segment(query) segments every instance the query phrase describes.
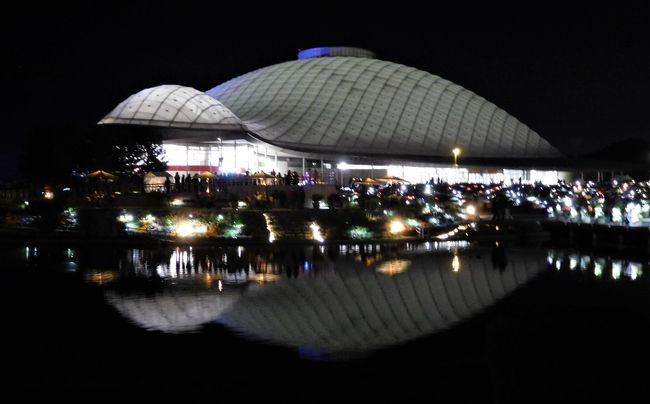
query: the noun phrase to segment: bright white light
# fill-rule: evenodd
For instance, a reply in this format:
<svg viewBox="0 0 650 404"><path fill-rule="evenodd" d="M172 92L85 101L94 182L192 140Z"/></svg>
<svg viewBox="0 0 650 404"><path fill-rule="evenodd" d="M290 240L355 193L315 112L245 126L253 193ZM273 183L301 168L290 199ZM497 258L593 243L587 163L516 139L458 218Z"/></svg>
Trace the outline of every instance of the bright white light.
<svg viewBox="0 0 650 404"><path fill-rule="evenodd" d="M268 214L266 213L263 214L263 215L265 219L267 229L269 232L269 242L271 243L276 240L275 234L274 233L271 227L271 221Z"/></svg>
<svg viewBox="0 0 650 404"><path fill-rule="evenodd" d="M642 271L642 267L640 264L636 263L630 263L627 268L626 271L626 275L627 275L632 279L630 280L635 280L637 277L641 275Z"/></svg>
<svg viewBox="0 0 650 404"><path fill-rule="evenodd" d="M174 206L182 206L184 203L182 199L177 198L173 200L172 199L171 205Z"/></svg>
<svg viewBox="0 0 650 404"><path fill-rule="evenodd" d="M605 260L603 259L597 259L594 264L594 275L598 277L599 277L602 275L605 265Z"/></svg>
<svg viewBox="0 0 650 404"><path fill-rule="evenodd" d="M621 275L622 271L622 265L621 261L617 261L612 261L612 278L615 279L619 279Z"/></svg>
<svg viewBox="0 0 650 404"><path fill-rule="evenodd" d="M312 231L312 235L313 239L323 243L324 239L324 238L320 232L320 228L318 224L316 222L312 222L310 226L310 227Z"/></svg>
<svg viewBox="0 0 650 404"><path fill-rule="evenodd" d="M466 211L467 215L472 216L476 215L476 207L473 205L467 205L466 207Z"/></svg>
<svg viewBox="0 0 650 404"><path fill-rule="evenodd" d="M179 223L176 228L176 234L180 237L187 237L195 235L204 235L207 231L207 226L197 223L194 221L188 221L186 220Z"/></svg>
<svg viewBox="0 0 650 404"><path fill-rule="evenodd" d="M402 221L398 220L392 220L390 223L390 233L395 234L401 233L406 230L406 227Z"/></svg>

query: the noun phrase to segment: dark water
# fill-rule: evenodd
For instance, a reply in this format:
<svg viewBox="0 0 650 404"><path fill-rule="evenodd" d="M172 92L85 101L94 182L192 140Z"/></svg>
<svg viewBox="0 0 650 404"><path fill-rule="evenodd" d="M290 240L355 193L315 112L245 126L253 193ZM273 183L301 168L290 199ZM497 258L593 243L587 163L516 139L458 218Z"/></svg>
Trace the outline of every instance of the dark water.
<svg viewBox="0 0 650 404"><path fill-rule="evenodd" d="M193 248L123 249L106 246L87 248L32 246L2 249L5 367L10 370L4 380L8 388L26 396L34 392L94 397L116 394L126 400L143 394L154 400L176 395L185 400L203 400L255 398L284 401L439 402L548 402L560 399L623 398L649 393L650 273L647 257L619 257L546 248L542 246L471 245L463 242L400 245Z"/></svg>

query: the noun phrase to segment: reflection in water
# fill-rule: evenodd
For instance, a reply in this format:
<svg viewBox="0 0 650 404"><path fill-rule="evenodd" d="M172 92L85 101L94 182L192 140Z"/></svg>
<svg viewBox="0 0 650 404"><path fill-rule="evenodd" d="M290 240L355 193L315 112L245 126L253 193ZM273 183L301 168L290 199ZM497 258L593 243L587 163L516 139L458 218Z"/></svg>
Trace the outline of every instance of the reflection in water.
<svg viewBox="0 0 650 404"><path fill-rule="evenodd" d="M565 251L549 250L547 256L548 265L558 271L564 270L575 271L579 271L585 274L592 274L597 278L619 280L623 279L636 280L644 274L643 263L639 260L620 259L608 257L595 257L591 255L583 254L582 255L574 252L570 253Z"/></svg>
<svg viewBox="0 0 650 404"><path fill-rule="evenodd" d="M377 272L386 274L392 276L396 275L403 272L407 270L411 263L409 260L394 259L392 260L388 260L381 263L377 268Z"/></svg>
<svg viewBox="0 0 650 404"><path fill-rule="evenodd" d="M544 256L542 251L508 251L509 263L507 270L494 271L488 257L489 250L456 243L437 242L398 246L362 245L305 247L278 249L245 247L210 249L178 248L170 253L133 250L120 262L122 281L135 277L162 280L158 288L146 292L122 289L114 285L107 285L106 300L126 317L146 329L168 332L198 331L204 323L217 322L250 338L309 351L314 349L332 353L367 351L400 343L444 330L479 313L533 278L543 269Z"/></svg>
<svg viewBox="0 0 650 404"><path fill-rule="evenodd" d="M115 281L118 277L117 273L110 271L93 270L86 273L85 276L87 282L92 283L98 285L102 285L110 283Z"/></svg>

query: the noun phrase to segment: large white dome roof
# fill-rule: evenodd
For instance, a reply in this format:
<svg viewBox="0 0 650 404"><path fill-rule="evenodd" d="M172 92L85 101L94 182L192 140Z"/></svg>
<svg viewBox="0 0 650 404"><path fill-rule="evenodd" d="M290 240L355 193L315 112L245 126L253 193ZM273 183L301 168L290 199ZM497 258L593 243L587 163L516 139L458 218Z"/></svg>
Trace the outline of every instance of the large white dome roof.
<svg viewBox="0 0 650 404"><path fill-rule="evenodd" d="M462 147L464 157L535 158L560 157L560 153L542 137L502 109L470 91L438 76L410 67L382 60L354 57L319 57L281 63L260 69L233 79L207 91L237 115L248 129L262 138L279 146L318 152L357 153L391 156L449 156L453 147Z"/></svg>

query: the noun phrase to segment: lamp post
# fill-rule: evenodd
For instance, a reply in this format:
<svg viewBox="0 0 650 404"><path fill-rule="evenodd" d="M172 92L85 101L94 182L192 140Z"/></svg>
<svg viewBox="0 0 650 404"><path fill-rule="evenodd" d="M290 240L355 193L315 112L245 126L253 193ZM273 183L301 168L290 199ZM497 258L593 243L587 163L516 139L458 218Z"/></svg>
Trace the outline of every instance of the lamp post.
<svg viewBox="0 0 650 404"><path fill-rule="evenodd" d="M457 158L461 153L461 149L457 147L454 147L452 151L454 158L454 164L457 168Z"/></svg>
<svg viewBox="0 0 650 404"><path fill-rule="evenodd" d="M459 147L455 147L452 149L452 153L454 157L455 176L455 180L457 183L458 179L458 171L457 156L461 154L461 150Z"/></svg>

